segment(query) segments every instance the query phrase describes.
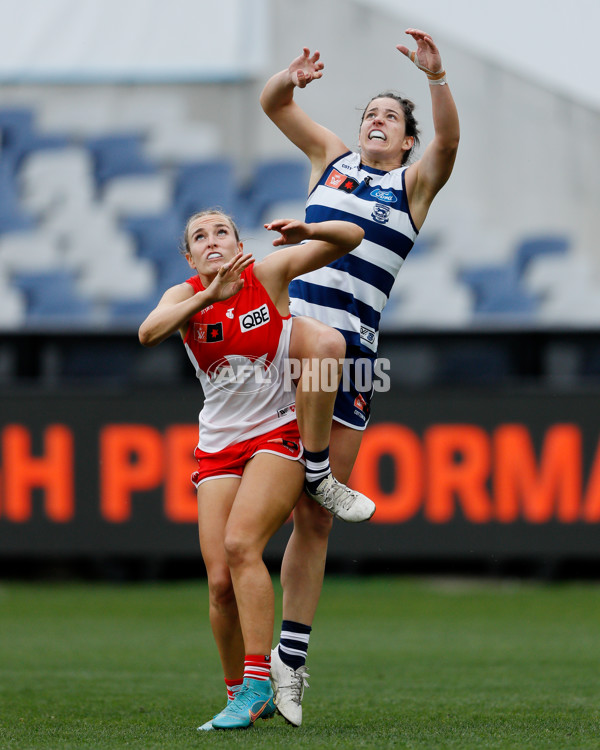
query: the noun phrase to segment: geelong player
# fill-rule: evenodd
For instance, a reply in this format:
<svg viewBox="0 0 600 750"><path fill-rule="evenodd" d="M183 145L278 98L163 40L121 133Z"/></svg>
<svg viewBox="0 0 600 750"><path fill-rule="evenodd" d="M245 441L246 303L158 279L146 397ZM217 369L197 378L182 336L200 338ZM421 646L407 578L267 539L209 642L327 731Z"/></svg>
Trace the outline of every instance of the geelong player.
<svg viewBox="0 0 600 750"><path fill-rule="evenodd" d="M245 729L258 718L269 718L275 711L270 680L270 660L274 621L274 595L271 580L262 558L266 543L291 513L305 482L305 469L300 460L303 449L295 413L293 384L286 376L286 364L293 355L292 329L302 330L304 320L290 317L288 285L294 277L313 271L355 248L365 234L357 225L343 221L308 223L278 219L265 227L281 233L274 246L307 241L300 247L281 248L254 265L253 257L245 253L233 220L219 211L205 211L192 216L185 230L186 259L196 274L185 282L168 289L138 330L140 342L153 347L178 330L204 391L204 404L199 417L198 468L192 478L197 488L200 545L208 576L210 621L224 671L229 700L226 708L201 729ZM314 412L331 415L340 371L335 366L333 389L298 393L308 403L303 418L307 428L307 444L324 428L311 425ZM326 491L367 517L375 511L371 500L329 479ZM343 339L332 329L328 340L322 327L329 355L344 357Z"/></svg>
<svg viewBox="0 0 600 750"><path fill-rule="evenodd" d="M380 316L398 272L426 218L431 203L452 172L459 141L459 121L438 50L430 35L412 28L405 31L418 43L416 52L400 44L396 48L426 74L430 88L435 136L419 160L408 163L419 133L413 113L414 103L390 91L372 98L363 113L359 134L360 151L353 154L337 135L312 120L294 101L294 90L322 77L323 64L317 51L311 56L308 48L284 70L272 77L266 84L260 99L264 110L282 132L309 157L312 167L306 211L306 222L340 219L357 223L366 231L359 248L324 267L295 280L290 286L292 314L309 316L338 329L346 337L347 357L375 363ZM305 662L311 628L322 586L331 516L305 497L297 503L294 513L294 528L284 555L281 576L284 593L282 630L279 646L273 651L271 672L277 708L294 726L302 723L301 701L307 676ZM330 444L332 469L340 482L348 481L369 416L370 393L360 393L351 381L349 389L340 388L336 402ZM317 338L308 325L303 329L307 343Z"/></svg>

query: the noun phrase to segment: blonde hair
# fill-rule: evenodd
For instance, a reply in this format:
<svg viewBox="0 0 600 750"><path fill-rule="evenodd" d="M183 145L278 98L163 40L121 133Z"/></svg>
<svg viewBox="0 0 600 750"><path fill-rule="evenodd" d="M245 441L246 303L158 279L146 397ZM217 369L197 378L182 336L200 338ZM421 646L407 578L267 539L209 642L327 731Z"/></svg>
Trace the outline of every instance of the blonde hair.
<svg viewBox="0 0 600 750"><path fill-rule="evenodd" d="M219 216L226 220L230 225L234 233L237 244L240 242L240 237L238 228L232 217L217 207L197 212L190 216L186 224L182 238L180 242L180 251L183 255L187 255L190 251L188 235L191 224L198 219L207 216Z"/></svg>

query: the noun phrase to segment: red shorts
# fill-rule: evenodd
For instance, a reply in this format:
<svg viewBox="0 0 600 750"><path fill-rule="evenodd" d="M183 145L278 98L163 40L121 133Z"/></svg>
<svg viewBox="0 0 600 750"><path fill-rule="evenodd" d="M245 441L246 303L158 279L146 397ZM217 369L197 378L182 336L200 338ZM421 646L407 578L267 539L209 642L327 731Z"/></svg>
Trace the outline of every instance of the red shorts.
<svg viewBox="0 0 600 750"><path fill-rule="evenodd" d="M303 449L296 420L292 421L272 431L247 440L229 446L222 450L215 453L208 453L196 448L194 454L198 462L199 469L191 475L191 479L196 488L206 480L234 476L241 477L247 462L258 453L264 452L279 455L292 460L298 460L302 457Z"/></svg>

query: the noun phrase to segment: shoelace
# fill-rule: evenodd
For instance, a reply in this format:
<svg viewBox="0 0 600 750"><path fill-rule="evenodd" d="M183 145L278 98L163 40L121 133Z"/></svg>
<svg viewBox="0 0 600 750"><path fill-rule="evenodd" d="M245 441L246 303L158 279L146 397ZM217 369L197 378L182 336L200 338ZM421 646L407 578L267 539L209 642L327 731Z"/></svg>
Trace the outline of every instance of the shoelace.
<svg viewBox="0 0 600 750"><path fill-rule="evenodd" d="M334 478L334 480L327 489L322 504L325 507L330 510L333 508L343 508L347 510L352 506L358 495L355 491L348 488L345 488L336 483Z"/></svg>
<svg viewBox="0 0 600 750"><path fill-rule="evenodd" d="M268 700L268 697L251 688L244 686L236 695L233 701L229 703L225 710L229 713L245 713L248 709L255 701L263 699Z"/></svg>
<svg viewBox="0 0 600 750"><path fill-rule="evenodd" d="M290 669L289 674L291 681L289 685L280 685L280 688L286 688L290 690L292 694L292 700L297 703L301 703L302 698L305 687L309 687L308 678L310 677L306 666L302 666L295 670Z"/></svg>

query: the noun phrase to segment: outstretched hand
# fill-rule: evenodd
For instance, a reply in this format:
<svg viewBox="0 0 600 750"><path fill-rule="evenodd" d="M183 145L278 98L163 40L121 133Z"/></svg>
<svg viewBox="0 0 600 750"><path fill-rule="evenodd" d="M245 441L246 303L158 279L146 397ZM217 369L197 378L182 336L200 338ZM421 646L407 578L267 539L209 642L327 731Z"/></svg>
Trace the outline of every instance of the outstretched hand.
<svg viewBox="0 0 600 750"><path fill-rule="evenodd" d="M324 65L320 60L320 54L317 50L311 57L309 48L303 47L303 54L294 60L290 64L288 69L291 81L299 88L303 88L313 80L321 78Z"/></svg>
<svg viewBox="0 0 600 750"><path fill-rule="evenodd" d="M412 51L402 44L395 47L406 56L420 69L427 73L435 73L443 69L441 57L438 49L430 35L420 30L409 28L405 33L413 37L417 44L417 51Z"/></svg>
<svg viewBox="0 0 600 750"><path fill-rule="evenodd" d="M310 230L309 225L299 220L285 219L277 219L269 223L264 225L267 230L279 232L281 236L273 241L273 246L279 246L291 244L297 244L310 237Z"/></svg>
<svg viewBox="0 0 600 750"><path fill-rule="evenodd" d="M234 257L234 258L220 267L216 275L206 290L209 295L215 302L225 300L238 293L244 285L244 281L241 277L244 270L254 262L252 254L248 253L244 254L240 251Z"/></svg>

